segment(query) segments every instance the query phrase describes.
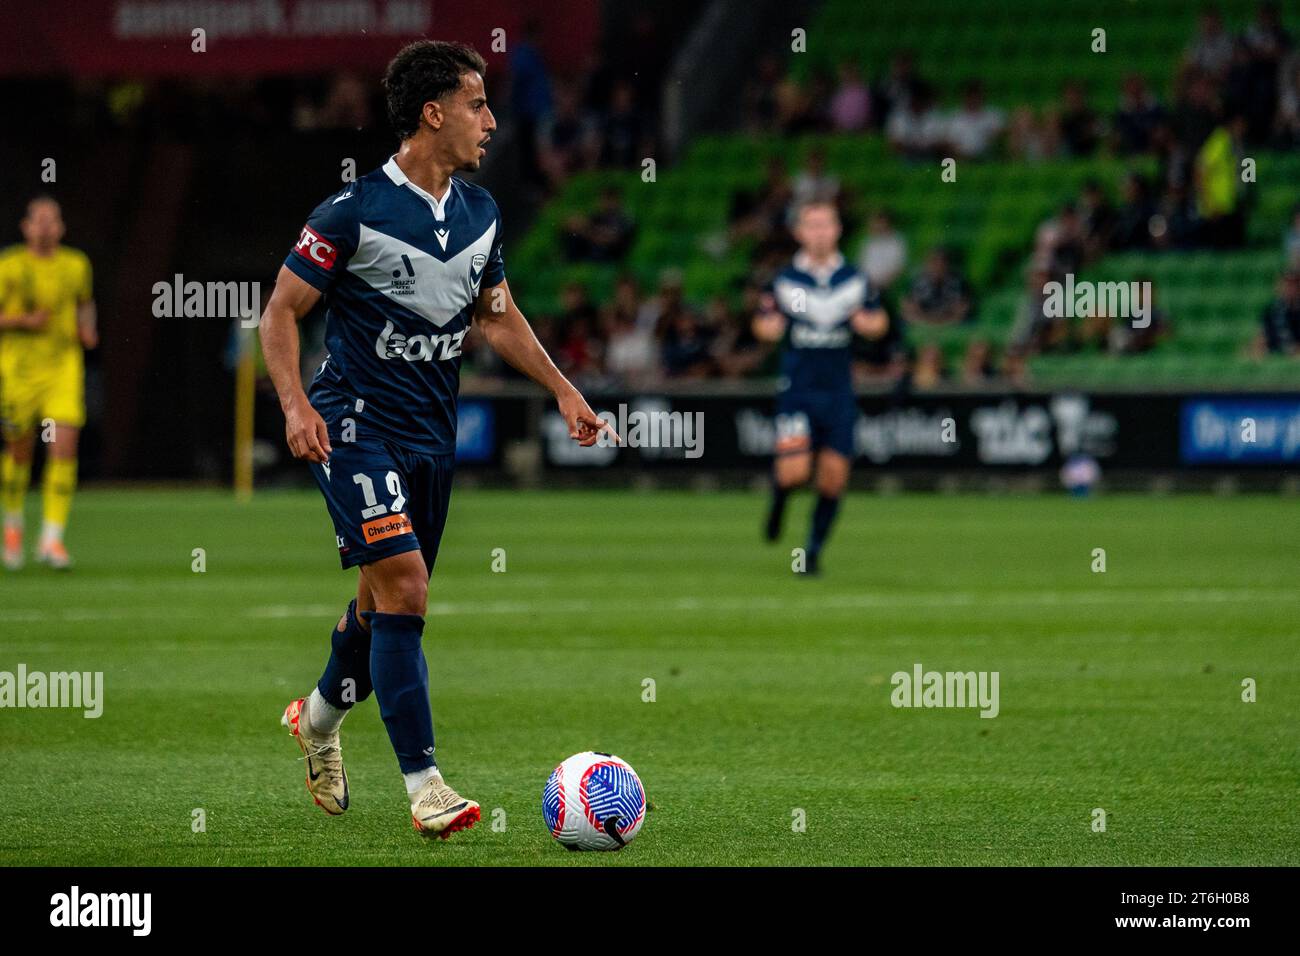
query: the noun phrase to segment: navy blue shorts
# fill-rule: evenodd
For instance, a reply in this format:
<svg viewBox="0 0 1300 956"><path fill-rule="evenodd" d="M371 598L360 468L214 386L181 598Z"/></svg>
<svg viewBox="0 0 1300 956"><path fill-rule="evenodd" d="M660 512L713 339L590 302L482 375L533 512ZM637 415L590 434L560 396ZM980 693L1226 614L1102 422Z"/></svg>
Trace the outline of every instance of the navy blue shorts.
<svg viewBox="0 0 1300 956"><path fill-rule="evenodd" d="M418 549L422 553L427 570L432 573L448 511L454 466L454 453L439 455L420 455L383 440L373 438L347 444L332 438L333 451L328 465L308 464L323 494L334 526L342 567L349 568Z"/></svg>
<svg viewBox="0 0 1300 956"><path fill-rule="evenodd" d="M822 448L828 448L852 459L854 455L854 432L857 416L857 403L852 392L830 392L788 391L779 395L777 402L775 451L778 456L810 452Z"/></svg>

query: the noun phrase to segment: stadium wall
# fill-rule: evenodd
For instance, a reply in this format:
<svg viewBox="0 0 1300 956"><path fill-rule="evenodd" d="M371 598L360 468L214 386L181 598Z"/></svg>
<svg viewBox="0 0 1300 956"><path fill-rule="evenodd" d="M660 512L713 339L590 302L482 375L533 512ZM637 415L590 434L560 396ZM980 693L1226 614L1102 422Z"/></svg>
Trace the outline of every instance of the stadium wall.
<svg viewBox="0 0 1300 956"><path fill-rule="evenodd" d="M1116 486L1254 488L1300 492L1300 395L1289 393L1006 391L982 392L883 393L858 395L855 481L860 487L884 481L904 487L941 488L1028 479L1028 487L1053 487L1067 461L1093 460L1105 481ZM458 452L462 475L523 485L585 483L689 485L696 482L742 484L765 480L776 433L772 390L741 386L590 394L591 406L619 429L631 446L578 448L550 400L523 386L462 396Z"/></svg>

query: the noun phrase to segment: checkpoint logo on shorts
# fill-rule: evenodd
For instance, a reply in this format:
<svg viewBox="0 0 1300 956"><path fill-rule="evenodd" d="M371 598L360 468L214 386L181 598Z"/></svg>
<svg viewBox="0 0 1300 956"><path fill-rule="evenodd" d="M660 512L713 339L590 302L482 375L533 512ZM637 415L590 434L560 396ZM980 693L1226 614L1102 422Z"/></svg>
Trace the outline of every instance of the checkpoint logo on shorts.
<svg viewBox="0 0 1300 956"><path fill-rule="evenodd" d="M800 451L809 447L811 442L810 429L810 423L806 413L797 412L789 414L780 414L776 416L776 430L775 451L779 454L792 451Z"/></svg>
<svg viewBox="0 0 1300 956"><path fill-rule="evenodd" d="M396 536L413 533L412 523L405 513L375 519L366 523L361 526L363 537L368 544Z"/></svg>
<svg viewBox="0 0 1300 956"><path fill-rule="evenodd" d="M336 248L313 231L309 227L304 226L294 251L318 266L327 270L332 270L335 264L337 252Z"/></svg>

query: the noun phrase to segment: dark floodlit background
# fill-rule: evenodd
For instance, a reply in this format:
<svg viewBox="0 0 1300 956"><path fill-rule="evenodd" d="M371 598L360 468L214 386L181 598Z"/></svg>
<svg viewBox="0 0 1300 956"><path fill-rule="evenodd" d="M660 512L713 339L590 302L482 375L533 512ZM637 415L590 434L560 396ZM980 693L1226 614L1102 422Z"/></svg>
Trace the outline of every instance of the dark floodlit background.
<svg viewBox="0 0 1300 956"><path fill-rule="evenodd" d="M704 458L632 452L574 458L538 395L472 339L464 360L463 473L495 481L744 478L762 474L770 444L774 356L747 331L756 291L790 253L789 209L811 195L834 198L845 221L844 252L884 291L892 322L888 335L860 347L859 483L884 475L916 484L1014 479L1049 484L1072 455L1094 459L1115 482L1223 482L1294 490L1285 473L1300 455L1300 281L1285 278L1300 265L1300 12L1252 2L948 2L599 2L509 3L96 0L9 0L0 11L1 236L14 242L25 199L47 190L63 201L69 244L86 250L94 264L103 345L91 356L82 473L87 480L141 478L230 482L234 450L238 337L229 318L155 318L154 283L186 279L270 283L311 207L340 186L348 160L363 174L392 152L378 82L387 57L417 35L470 41L488 58L488 92L501 127L477 180L494 192L505 215L507 273L516 297L564 371L593 396L593 404L706 412ZM1136 331L1118 316L1045 317L1042 288L1069 273L1082 280L1150 281L1155 300L1152 327ZM259 484L306 480L284 452L277 404L264 380L256 387L254 456ZM307 330L305 367L321 359L320 329ZM1255 442L1240 441L1245 417L1259 425ZM193 28L206 30L204 52L193 51ZM959 441L936 438L950 417Z"/></svg>

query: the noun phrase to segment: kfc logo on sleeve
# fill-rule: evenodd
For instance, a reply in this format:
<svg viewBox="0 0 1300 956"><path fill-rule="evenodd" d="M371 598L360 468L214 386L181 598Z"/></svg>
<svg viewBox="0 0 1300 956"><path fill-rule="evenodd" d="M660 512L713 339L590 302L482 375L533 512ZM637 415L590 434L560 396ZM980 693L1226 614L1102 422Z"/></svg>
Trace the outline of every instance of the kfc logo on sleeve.
<svg viewBox="0 0 1300 956"><path fill-rule="evenodd" d="M304 226L294 251L318 266L327 270L332 270L335 264L337 252L334 246L320 237L308 227Z"/></svg>

